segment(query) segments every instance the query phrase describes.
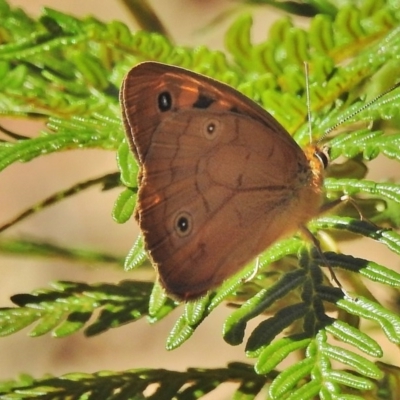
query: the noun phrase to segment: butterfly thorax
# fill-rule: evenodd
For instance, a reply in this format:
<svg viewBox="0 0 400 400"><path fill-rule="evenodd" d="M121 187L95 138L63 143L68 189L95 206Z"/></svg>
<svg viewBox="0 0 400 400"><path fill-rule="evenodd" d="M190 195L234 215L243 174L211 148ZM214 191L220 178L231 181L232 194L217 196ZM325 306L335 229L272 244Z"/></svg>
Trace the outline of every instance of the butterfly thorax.
<svg viewBox="0 0 400 400"><path fill-rule="evenodd" d="M328 163L328 155L325 148L321 148L315 145L309 145L303 150L307 161L307 168L305 172L299 174L298 184L296 192L294 194L295 199L291 208L292 213L289 216L290 219L288 231L302 226L308 223L313 218L319 214L322 203L322 191L324 175L324 171Z"/></svg>

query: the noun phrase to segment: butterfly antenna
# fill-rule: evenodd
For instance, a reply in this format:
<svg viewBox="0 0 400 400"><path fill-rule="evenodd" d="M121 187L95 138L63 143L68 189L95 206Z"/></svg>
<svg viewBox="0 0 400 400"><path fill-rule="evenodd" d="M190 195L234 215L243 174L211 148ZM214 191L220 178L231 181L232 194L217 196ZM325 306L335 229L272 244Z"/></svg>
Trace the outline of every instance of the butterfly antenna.
<svg viewBox="0 0 400 400"><path fill-rule="evenodd" d="M308 62L305 61L304 64L305 73L306 93L307 114L309 134L310 142L311 144L312 142L312 135L311 116L311 103L310 99L309 80L309 69Z"/></svg>
<svg viewBox="0 0 400 400"><path fill-rule="evenodd" d="M377 96L365 104L360 108L349 115L338 121L338 122L328 129L327 129L323 135L319 140L319 142L333 131L339 127L341 125L352 118L356 115L368 108L377 101L397 88L400 87L400 82L399 82L394 85Z"/></svg>

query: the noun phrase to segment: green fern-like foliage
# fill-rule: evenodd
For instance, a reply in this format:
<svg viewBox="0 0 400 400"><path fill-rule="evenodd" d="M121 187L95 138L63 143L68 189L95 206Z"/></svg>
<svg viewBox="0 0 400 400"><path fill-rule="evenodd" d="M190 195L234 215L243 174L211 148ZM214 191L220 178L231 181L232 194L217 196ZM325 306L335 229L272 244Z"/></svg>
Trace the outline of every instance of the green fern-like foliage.
<svg viewBox="0 0 400 400"><path fill-rule="evenodd" d="M94 185L102 185L104 189L122 186L113 211L113 218L121 224L131 219L136 200L138 166L125 142L117 94L124 74L137 62L153 60L181 66L206 74L230 84L264 106L303 145L309 141L303 61L308 62L312 131L315 139L321 138L325 131L342 120L341 132L326 139L333 162L341 156L341 163L328 169L325 187L327 204L349 194L353 203L339 207L310 222L308 229L321 240L323 255L298 235L278 242L259 256L259 272L254 276L254 264L249 265L215 291L197 301L182 305L182 313L166 341L168 349L172 350L187 341L202 321L223 302L235 308L223 326L224 340L231 345L242 343L247 333L246 353L254 365L233 363L221 369L191 369L187 371L145 370L75 374L37 379L25 375L18 380L0 384L0 399L88 399L199 399L226 381L238 383L232 398L251 400L261 393L269 399L391 399L400 391L398 367L377 361L383 354L382 346L360 325L369 322L393 343L400 345L400 319L397 309L384 307L379 298L368 291L364 282L377 282L397 294L400 287L400 274L382 264L340 253L326 234L338 241L356 235L380 242L396 255L400 254L399 216L400 212L400 185L396 182L366 180L367 163L379 156L400 161L400 135L399 128L400 90L396 89L363 108L366 102L399 81L400 13L395 0L368 0L355 7L351 2L339 8L328 2L309 2L311 10L318 10L307 30L296 27L288 17L278 20L269 31L268 40L254 45L251 39L252 18L241 14L226 33L226 54L203 47L192 49L174 45L163 35L143 31L131 32L121 22L103 23L92 18L80 20L47 8L38 21L0 1L0 111L2 115L42 118L47 122L47 129L31 139L3 129L4 139L0 143L0 171L17 162L26 162L46 154L80 148L97 148L116 151L120 172L77 184L10 219L4 230L36 211ZM35 323L29 335L67 336L83 329L88 337L145 317L152 323L159 321L179 305L167 297L159 285L136 281L124 281L117 285L57 282L49 289L12 296L15 307L0 309L0 336L9 335ZM0 241L0 251L41 257L61 256L80 261L121 261L115 256L2 237ZM140 236L125 259L125 269L140 268L147 259ZM340 280L348 294L331 284L322 271L327 263L336 271L341 271ZM282 370L279 364L293 354L299 356L299 361ZM247 324L257 316L262 321L249 333Z"/></svg>

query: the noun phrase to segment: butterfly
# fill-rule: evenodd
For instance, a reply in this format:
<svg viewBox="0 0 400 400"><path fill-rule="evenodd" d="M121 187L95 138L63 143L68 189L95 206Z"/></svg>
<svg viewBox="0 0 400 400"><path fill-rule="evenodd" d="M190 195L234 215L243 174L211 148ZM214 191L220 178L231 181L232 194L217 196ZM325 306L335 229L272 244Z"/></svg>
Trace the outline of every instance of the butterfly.
<svg viewBox="0 0 400 400"><path fill-rule="evenodd" d="M143 235L147 251L158 273L161 284L172 297L182 300L196 299L219 285L279 239L295 232L320 213L324 170L328 162L328 154L317 146L310 146L303 150L286 130L262 107L228 85L185 69L155 62L143 62L130 69L123 82L120 94L127 139L140 167L138 198L135 215Z"/></svg>

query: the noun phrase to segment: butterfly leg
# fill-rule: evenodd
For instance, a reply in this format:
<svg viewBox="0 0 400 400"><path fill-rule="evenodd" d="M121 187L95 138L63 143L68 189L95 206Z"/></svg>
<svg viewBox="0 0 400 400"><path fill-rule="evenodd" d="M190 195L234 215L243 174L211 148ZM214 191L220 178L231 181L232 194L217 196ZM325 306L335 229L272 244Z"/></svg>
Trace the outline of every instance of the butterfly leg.
<svg viewBox="0 0 400 400"><path fill-rule="evenodd" d="M380 227L363 215L363 213L361 209L355 200L350 196L346 194L339 198L323 205L320 209L320 213L322 214L329 211L330 210L345 203L350 203L357 212L359 215L360 221L366 222L367 223L377 228L379 228Z"/></svg>

